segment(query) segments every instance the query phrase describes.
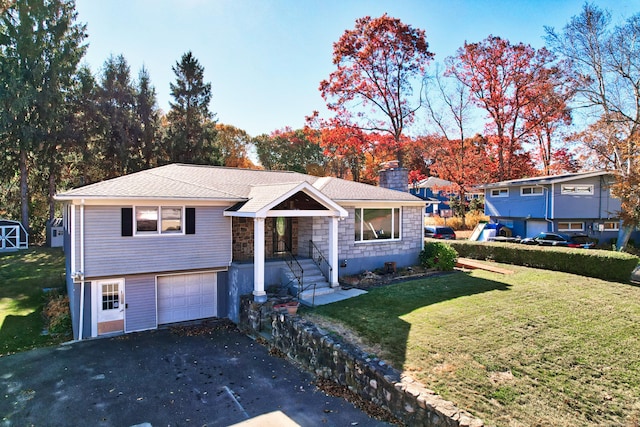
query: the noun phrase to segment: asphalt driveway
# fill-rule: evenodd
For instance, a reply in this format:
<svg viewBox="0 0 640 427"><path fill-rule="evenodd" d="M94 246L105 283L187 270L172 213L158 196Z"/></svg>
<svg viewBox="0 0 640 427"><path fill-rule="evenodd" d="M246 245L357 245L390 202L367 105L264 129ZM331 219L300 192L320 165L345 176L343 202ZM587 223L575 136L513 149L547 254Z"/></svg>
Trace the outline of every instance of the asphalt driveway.
<svg viewBox="0 0 640 427"><path fill-rule="evenodd" d="M269 355L265 347L232 328L224 327L212 328L197 327L152 331L111 338L85 341L53 348L40 349L0 358L0 402L1 426L70 426L81 425L104 426L227 426L277 411L302 426L382 426L387 424L369 417L344 399L328 396L314 385L312 376L299 370L285 359Z"/></svg>

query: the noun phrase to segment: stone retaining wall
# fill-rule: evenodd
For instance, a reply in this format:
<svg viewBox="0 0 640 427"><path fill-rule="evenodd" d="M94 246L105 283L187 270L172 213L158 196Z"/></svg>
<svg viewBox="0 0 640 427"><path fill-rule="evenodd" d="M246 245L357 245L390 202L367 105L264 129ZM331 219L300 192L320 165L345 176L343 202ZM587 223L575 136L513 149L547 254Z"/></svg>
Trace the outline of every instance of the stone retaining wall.
<svg viewBox="0 0 640 427"><path fill-rule="evenodd" d="M411 426L456 427L483 427L483 422L470 414L455 407L453 403L445 400L408 377L402 377L399 372L378 359L370 357L355 346L342 342L313 324L298 317L280 313L271 313L271 344L304 368L312 372L319 377L331 380L350 389L364 398L387 409L396 417ZM261 323L260 318L265 315L264 306L258 306L245 300L243 305L244 313L240 318L246 322L242 326L257 328Z"/></svg>

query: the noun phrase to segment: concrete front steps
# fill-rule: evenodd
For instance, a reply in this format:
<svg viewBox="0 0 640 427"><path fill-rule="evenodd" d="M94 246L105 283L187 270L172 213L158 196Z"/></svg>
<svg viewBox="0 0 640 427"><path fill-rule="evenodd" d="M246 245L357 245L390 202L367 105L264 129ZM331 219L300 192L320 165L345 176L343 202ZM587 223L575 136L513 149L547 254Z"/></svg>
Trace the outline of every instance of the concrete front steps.
<svg viewBox="0 0 640 427"><path fill-rule="evenodd" d="M282 284L287 286L291 294L298 297L301 304L311 307L323 305L342 300L366 293L364 290L355 289L343 290L340 286L332 288L318 266L312 259L297 259L303 270L303 283L302 290L298 296L298 283L290 269L287 266L282 268L281 280Z"/></svg>

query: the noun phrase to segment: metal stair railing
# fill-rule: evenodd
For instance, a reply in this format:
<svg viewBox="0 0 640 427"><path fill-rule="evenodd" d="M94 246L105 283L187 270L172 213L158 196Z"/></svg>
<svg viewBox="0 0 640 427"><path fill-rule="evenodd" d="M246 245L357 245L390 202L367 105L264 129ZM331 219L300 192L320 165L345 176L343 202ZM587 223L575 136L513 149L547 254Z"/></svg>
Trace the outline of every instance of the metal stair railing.
<svg viewBox="0 0 640 427"><path fill-rule="evenodd" d="M288 245L284 245L285 250L283 254L284 260L294 277L294 280L298 282L297 291L297 297L299 301L300 295L304 289L303 290L304 284L303 277L304 279L304 270L300 263L292 252ZM315 283L314 285L314 295L315 293Z"/></svg>
<svg viewBox="0 0 640 427"><path fill-rule="evenodd" d="M322 273L326 279L330 283L331 281L332 267L326 258L321 251L315 244L312 240L309 240L309 256L319 268Z"/></svg>

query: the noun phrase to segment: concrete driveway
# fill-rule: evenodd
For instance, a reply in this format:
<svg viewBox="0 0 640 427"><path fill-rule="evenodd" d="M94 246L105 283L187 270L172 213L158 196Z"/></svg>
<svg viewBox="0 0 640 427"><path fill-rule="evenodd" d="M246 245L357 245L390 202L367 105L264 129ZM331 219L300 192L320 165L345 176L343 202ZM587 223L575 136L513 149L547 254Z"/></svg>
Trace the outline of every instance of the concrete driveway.
<svg viewBox="0 0 640 427"><path fill-rule="evenodd" d="M270 356L265 347L231 328L208 328L196 327L144 332L118 337L79 342L54 348L40 349L0 358L0 426L72 426L81 425L104 426L226 426L261 417L254 424L280 426L286 417L301 426L380 426L388 424L372 419L344 399L328 396L314 386L312 376L299 370L285 359Z"/></svg>

